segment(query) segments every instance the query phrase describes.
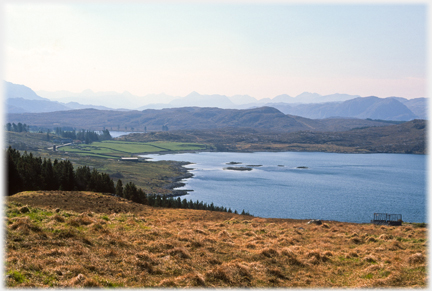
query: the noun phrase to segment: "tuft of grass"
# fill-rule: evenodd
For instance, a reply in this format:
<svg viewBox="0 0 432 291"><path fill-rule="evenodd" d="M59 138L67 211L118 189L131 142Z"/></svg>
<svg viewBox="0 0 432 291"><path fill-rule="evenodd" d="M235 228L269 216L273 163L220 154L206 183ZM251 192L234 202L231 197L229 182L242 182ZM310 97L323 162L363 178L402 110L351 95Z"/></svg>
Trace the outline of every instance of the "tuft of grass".
<svg viewBox="0 0 432 291"><path fill-rule="evenodd" d="M426 259L426 257L421 253L416 253L408 257L408 262L410 265L421 264L425 263Z"/></svg>
<svg viewBox="0 0 432 291"><path fill-rule="evenodd" d="M419 228L426 228L427 227L427 223L412 223L413 226Z"/></svg>
<svg viewBox="0 0 432 291"><path fill-rule="evenodd" d="M374 278L374 274L370 273L365 274L367 275L362 275L361 278L368 279L373 279Z"/></svg>
<svg viewBox="0 0 432 291"><path fill-rule="evenodd" d="M177 256L182 259L189 259L191 258L191 254L184 248L175 248L171 250L168 253L173 256Z"/></svg>
<svg viewBox="0 0 432 291"><path fill-rule="evenodd" d="M63 216L56 214L57 215L53 216L53 220L57 221L58 222L63 222L61 223L65 222L65 218Z"/></svg>
<svg viewBox="0 0 432 291"><path fill-rule="evenodd" d="M279 252L276 249L272 248L266 248L262 250L261 250L260 254L266 257L270 258L279 256Z"/></svg>
<svg viewBox="0 0 432 291"><path fill-rule="evenodd" d="M6 276L12 279L17 283L21 283L25 282L26 278L25 277L20 271L15 270L11 271L8 271Z"/></svg>
<svg viewBox="0 0 432 291"><path fill-rule="evenodd" d="M369 256L365 256L363 259L363 261L370 263L377 263L377 259L372 255L367 255Z"/></svg>
<svg viewBox="0 0 432 291"><path fill-rule="evenodd" d="M220 266L208 271L207 271L205 275L207 280L211 281L220 280L226 283L230 283L231 282L231 278L229 274L225 268L221 266Z"/></svg>

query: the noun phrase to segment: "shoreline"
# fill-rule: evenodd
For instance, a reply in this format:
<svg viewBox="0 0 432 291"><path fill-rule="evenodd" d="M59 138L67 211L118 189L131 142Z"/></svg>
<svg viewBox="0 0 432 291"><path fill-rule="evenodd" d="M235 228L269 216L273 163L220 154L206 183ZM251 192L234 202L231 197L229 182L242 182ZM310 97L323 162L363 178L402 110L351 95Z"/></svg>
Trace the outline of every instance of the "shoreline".
<svg viewBox="0 0 432 291"><path fill-rule="evenodd" d="M185 186L186 184L182 182L181 181L185 179L189 179L193 177L195 175L189 171L194 169L189 169L183 166L189 165L194 163L183 161L170 161L171 165L178 171L183 174L173 177L168 177L167 179L163 179L169 183L164 185L161 188L168 190L172 191L171 192L170 194L166 194L163 196L170 197L175 197L188 195L188 191L189 192L195 191L191 189L177 190L174 188L179 188Z"/></svg>
<svg viewBox="0 0 432 291"><path fill-rule="evenodd" d="M222 153L261 153L284 152L289 152L298 153L302 152L309 153L324 153L347 154L391 154L414 155L427 155L427 152L423 153L417 153L395 152L369 151L336 151L326 150L322 151L314 150L271 150L267 149L255 150L231 150L223 151L211 150L207 149L205 150L201 150L179 151L170 151L152 152L148 152L133 154L143 159L147 160L152 158L140 157L142 155L165 155L172 154L195 153L207 152Z"/></svg>
<svg viewBox="0 0 432 291"><path fill-rule="evenodd" d="M170 194L164 194L168 197L174 197L183 196L191 194L193 196L197 194L189 193L195 191L192 189L176 190L187 185L181 180L193 178L195 175L189 171L194 171L194 168L188 168L184 167L187 165L196 164L194 162L182 161L177 161L166 159L171 163L175 164L182 169L181 170L184 174L169 179L169 183L163 186L166 189L172 190ZM232 167L223 167L222 170L245 171L241 166L243 162L240 157L237 159L241 161L231 162L225 162L226 165L232 165ZM370 219L362 221L357 221L353 222L341 220L330 220L328 221L344 222L348 223L365 224L370 224ZM307 218L297 218L279 217L263 217L261 218L280 219L289 219L310 220ZM305 170L309 169L309 166L299 165L292 169ZM406 221L405 224L420 223L428 223L425 221L420 221L422 222L414 221ZM215 154L220 153L227 153L225 152L210 151ZM248 172L254 168L247 168ZM263 166L261 165L251 165L246 166ZM322 219L319 217L317 218L326 221L326 218ZM289 151L280 151L283 152L291 152ZM316 153L322 153L321 151ZM238 153L243 153L241 152L235 152ZM257 214L251 213L253 215ZM264 153L268 151L264 151ZM157 162L156 160L153 161Z"/></svg>

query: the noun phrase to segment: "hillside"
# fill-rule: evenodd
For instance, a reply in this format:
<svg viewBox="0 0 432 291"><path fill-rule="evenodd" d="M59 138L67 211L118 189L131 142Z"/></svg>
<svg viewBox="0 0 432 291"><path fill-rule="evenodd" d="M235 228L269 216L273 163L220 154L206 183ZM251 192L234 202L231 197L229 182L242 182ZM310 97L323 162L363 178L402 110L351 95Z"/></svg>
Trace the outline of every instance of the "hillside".
<svg viewBox="0 0 432 291"><path fill-rule="evenodd" d="M157 287L192 287L196 288L249 287L344 288L426 287L427 269L427 229L411 223L396 227L326 221L320 225L310 224L306 221L285 219L269 219L226 213L186 209L153 208L124 200L116 197L89 192L41 192L19 193L6 199L6 254L5 258L6 286L23 288L36 287L126 287L130 288Z"/></svg>
<svg viewBox="0 0 432 291"><path fill-rule="evenodd" d="M229 127L263 129L274 131L289 132L305 130L328 131L339 131L357 127L372 126L383 126L389 124L384 122L356 119L315 120L297 116L287 115L272 107L263 107L243 110L193 107L178 108L157 110L149 109L142 111L110 111L90 109L74 110L58 112L41 113L7 114L7 122L14 123L24 123L45 128L68 127L80 129L100 130L104 128L115 130L156 131L160 131L164 125L171 130L193 130L216 129Z"/></svg>
<svg viewBox="0 0 432 291"><path fill-rule="evenodd" d="M22 132L20 133L16 132L8 131L5 137L5 146L11 146L14 148L24 151L37 151L41 149L46 149L53 146L53 142L47 140L47 133L36 133ZM53 135L50 136L53 137Z"/></svg>
<svg viewBox="0 0 432 291"><path fill-rule="evenodd" d="M403 98L401 98L401 102L411 110L411 111L422 119L429 119L428 116L428 99L426 98L417 98L408 100Z"/></svg>
<svg viewBox="0 0 432 291"><path fill-rule="evenodd" d="M211 130L195 130L164 132L153 132L145 134L137 133L117 138L118 140L147 142L159 140L201 143L209 143L215 145L220 151L315 151L348 153L352 152L371 153L408 153L425 154L427 150L426 137L427 123L423 120L415 120L395 125L361 128L337 132L304 131L285 133L254 129L242 129L230 128Z"/></svg>
<svg viewBox="0 0 432 291"><path fill-rule="evenodd" d="M71 108L65 105L60 103L47 100L31 100L20 98L11 98L6 100L6 111L9 113L35 113L59 111L71 110Z"/></svg>

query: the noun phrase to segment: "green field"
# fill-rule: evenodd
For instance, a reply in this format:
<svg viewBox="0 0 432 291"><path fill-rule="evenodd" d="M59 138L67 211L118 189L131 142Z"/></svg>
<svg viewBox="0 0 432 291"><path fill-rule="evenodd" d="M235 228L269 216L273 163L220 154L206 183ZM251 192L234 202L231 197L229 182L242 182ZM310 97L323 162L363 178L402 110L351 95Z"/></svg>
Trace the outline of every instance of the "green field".
<svg viewBox="0 0 432 291"><path fill-rule="evenodd" d="M58 148L58 151L67 152L85 156L94 156L106 158L115 158L127 156L134 154L151 153L173 151L185 151L202 150L206 149L206 145L192 143L170 142L136 142L114 141L109 141L95 142L91 144L72 145Z"/></svg>

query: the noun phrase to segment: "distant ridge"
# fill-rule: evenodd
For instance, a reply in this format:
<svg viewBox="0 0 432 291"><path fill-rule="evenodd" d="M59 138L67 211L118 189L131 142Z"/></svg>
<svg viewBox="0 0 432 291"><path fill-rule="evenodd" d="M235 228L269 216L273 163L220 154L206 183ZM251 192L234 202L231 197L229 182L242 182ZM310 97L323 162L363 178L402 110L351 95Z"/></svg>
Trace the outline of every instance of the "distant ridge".
<svg viewBox="0 0 432 291"><path fill-rule="evenodd" d="M7 122L20 122L46 128L53 128L58 126L85 129L99 130L106 128L110 130L159 131L166 127L170 130L176 130L236 128L246 128L263 129L271 131L288 132L313 130L318 131L329 131L348 130L355 127L374 126L386 126L388 123L357 119L310 119L298 116L287 115L272 107L262 107L242 110L232 109L189 107L156 110L150 109L142 111L113 111L89 109L42 113L7 114Z"/></svg>
<svg viewBox="0 0 432 291"><path fill-rule="evenodd" d="M201 95L195 91L182 98L176 99L168 103L170 107L187 107L191 106L206 107L213 107L224 108L226 109L235 107L235 105L227 96L223 95Z"/></svg>
<svg viewBox="0 0 432 291"><path fill-rule="evenodd" d="M10 82L4 81L5 89L6 105L6 109L7 113L40 113L60 111L64 111L76 109L90 108L94 108L104 110L110 110L112 109L104 106L85 105L75 102L63 103L56 101L52 101L46 98L41 97L36 94L32 89L23 85L14 84Z"/></svg>
<svg viewBox="0 0 432 291"><path fill-rule="evenodd" d="M425 112L419 116L415 114L404 104L395 98L380 98L373 96L368 97L360 97L342 102L315 103L311 104L296 104L296 105L280 103L271 105L286 114L291 114L316 119L320 119L334 117L344 117L366 119L366 118L388 120L394 120L407 121L420 118L425 116ZM425 106L426 100L420 100L416 103L412 102L418 107Z"/></svg>
<svg viewBox="0 0 432 291"><path fill-rule="evenodd" d="M48 112L61 111L70 110L70 108L60 103L47 100L31 100L20 98L11 98L6 101L6 108L9 113L23 113L27 112L38 113Z"/></svg>
<svg viewBox="0 0 432 291"><path fill-rule="evenodd" d="M14 84L10 82L4 81L5 94L7 99L18 98L20 98L28 100L39 100L50 101L49 99L38 96L33 90L26 86L17 84Z"/></svg>

